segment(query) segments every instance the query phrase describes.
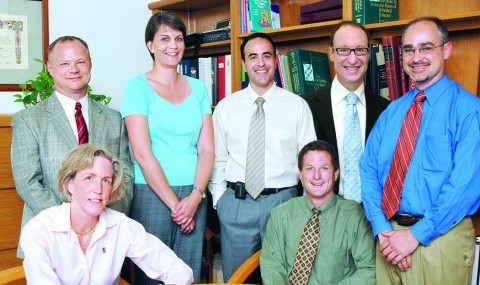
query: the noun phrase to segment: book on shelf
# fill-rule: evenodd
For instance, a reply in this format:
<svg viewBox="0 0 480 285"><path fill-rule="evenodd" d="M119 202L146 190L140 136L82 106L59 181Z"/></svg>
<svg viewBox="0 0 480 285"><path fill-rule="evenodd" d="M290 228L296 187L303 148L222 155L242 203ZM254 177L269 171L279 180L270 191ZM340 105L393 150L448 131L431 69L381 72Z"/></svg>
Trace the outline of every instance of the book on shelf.
<svg viewBox="0 0 480 285"><path fill-rule="evenodd" d="M199 66L199 62L198 58L194 57L189 59L190 63L190 76L197 79L199 78L199 71L198 73Z"/></svg>
<svg viewBox="0 0 480 285"><path fill-rule="evenodd" d="M290 68L290 67L287 55L282 55L281 59L282 63L283 67L284 65L286 84L285 89L293 93L293 90L291 78L290 73L291 75Z"/></svg>
<svg viewBox="0 0 480 285"><path fill-rule="evenodd" d="M398 98L403 95L401 91L400 67L402 63L400 61L399 54L398 50L401 45L401 36L387 36L382 38L383 49L384 49L385 62L390 100L392 101Z"/></svg>
<svg viewBox="0 0 480 285"><path fill-rule="evenodd" d="M365 87L369 88L374 94L378 94L378 81L377 64L377 60L375 54L378 52L379 46L378 44L370 44L369 47L370 51L370 55L368 63L368 68L366 73L365 74L364 79Z"/></svg>
<svg viewBox="0 0 480 285"><path fill-rule="evenodd" d="M352 0L353 12L353 21L363 25L366 24L394 21L398 20L399 0Z"/></svg>
<svg viewBox="0 0 480 285"><path fill-rule="evenodd" d="M230 19L225 19L223 20L217 21L216 25L216 29L229 28L230 28Z"/></svg>
<svg viewBox="0 0 480 285"><path fill-rule="evenodd" d="M219 41L230 40L230 37L231 31L229 27L228 28L224 28L208 31L202 33L202 43L206 43L215 42Z"/></svg>
<svg viewBox="0 0 480 285"><path fill-rule="evenodd" d="M210 57L200 57L202 58L198 58L199 64L198 75L199 73L199 80L205 83L207 90L207 92L209 96L210 102L213 102L213 98L212 87L213 83L212 72L211 63L212 61Z"/></svg>
<svg viewBox="0 0 480 285"><path fill-rule="evenodd" d="M326 53L309 50L299 49L293 49L288 52L288 59L290 70L290 74L292 85L293 93L300 95L303 95L326 86L331 81L328 57Z"/></svg>
<svg viewBox="0 0 480 285"><path fill-rule="evenodd" d="M285 79L285 73L284 66L282 66L281 60L281 56L283 55L277 54L275 59L276 65L276 71L278 72L280 81L281 84L279 86L283 88L285 88L286 84Z"/></svg>
<svg viewBox="0 0 480 285"><path fill-rule="evenodd" d="M246 72L246 71L242 65L241 77L242 79L242 89L246 88L247 86L248 88L249 82L249 78L247 73Z"/></svg>
<svg viewBox="0 0 480 285"><path fill-rule="evenodd" d="M225 56L225 97L231 95L232 91L232 86L231 63L231 56L232 55L228 54L226 55Z"/></svg>
<svg viewBox="0 0 480 285"><path fill-rule="evenodd" d="M261 32L265 30L272 29L272 21L271 4L271 0L248 0L248 11L250 26L249 32Z"/></svg>
<svg viewBox="0 0 480 285"><path fill-rule="evenodd" d="M318 22L331 20L340 19L342 18L343 13L342 8L336 8L336 9L321 11L314 12L300 15L300 24L305 24Z"/></svg>
<svg viewBox="0 0 480 285"><path fill-rule="evenodd" d="M212 96L211 105L214 106L218 103L219 96L218 93L218 58L217 56L208 57L210 58L210 67L212 82L211 86L211 90Z"/></svg>
<svg viewBox="0 0 480 285"><path fill-rule="evenodd" d="M320 1L300 6L300 14L306 14L320 11L331 10L335 9L342 8L343 1L341 0L322 0L324 1Z"/></svg>
<svg viewBox="0 0 480 285"><path fill-rule="evenodd" d="M272 24L272 28L275 29L281 28L280 11L280 6L277 4L271 4L271 10Z"/></svg>
<svg viewBox="0 0 480 285"><path fill-rule="evenodd" d="M219 55L217 61L217 82L218 96L217 103L223 99L226 95L226 56L224 55Z"/></svg>
<svg viewBox="0 0 480 285"><path fill-rule="evenodd" d="M378 79L377 88L380 96L381 96L389 100L390 99L388 85L388 81L385 63L385 57L383 47L382 45L379 45L379 49L377 53L374 55L376 56L377 72Z"/></svg>

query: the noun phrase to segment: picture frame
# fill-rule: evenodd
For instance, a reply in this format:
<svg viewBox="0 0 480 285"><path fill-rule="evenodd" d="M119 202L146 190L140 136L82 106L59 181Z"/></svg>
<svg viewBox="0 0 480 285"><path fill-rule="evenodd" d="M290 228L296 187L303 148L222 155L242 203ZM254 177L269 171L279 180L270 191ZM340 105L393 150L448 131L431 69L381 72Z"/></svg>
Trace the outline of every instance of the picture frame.
<svg viewBox="0 0 480 285"><path fill-rule="evenodd" d="M35 78L37 74L43 67L33 59L37 58L41 58L45 63L48 56L49 34L48 23L48 0L2 0L0 4L0 91L21 91L19 84L24 83L28 80Z"/></svg>

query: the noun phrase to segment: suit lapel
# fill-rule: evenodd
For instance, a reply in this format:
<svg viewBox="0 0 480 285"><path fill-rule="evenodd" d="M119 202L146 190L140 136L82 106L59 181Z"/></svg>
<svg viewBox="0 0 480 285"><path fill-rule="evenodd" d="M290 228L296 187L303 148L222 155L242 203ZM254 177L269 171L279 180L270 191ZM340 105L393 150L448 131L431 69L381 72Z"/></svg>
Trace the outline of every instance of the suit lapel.
<svg viewBox="0 0 480 285"><path fill-rule="evenodd" d="M332 142L332 144L337 148L337 142L334 122L333 117L331 97L330 92L332 86L328 86L328 88L325 88L325 92L320 93L317 99L319 102L318 107L320 112L319 115L321 119L319 121L321 125L325 132L328 141Z"/></svg>
<svg viewBox="0 0 480 285"><path fill-rule="evenodd" d="M68 120L64 110L55 94L52 94L46 101L46 111L48 114L48 119L55 129L63 139L68 149L72 149L78 145L77 140Z"/></svg>
<svg viewBox="0 0 480 285"><path fill-rule="evenodd" d="M106 119L103 110L98 105L95 101L90 98L89 99L89 142L95 144L101 144L101 139L105 130Z"/></svg>
<svg viewBox="0 0 480 285"><path fill-rule="evenodd" d="M369 134L373 127L377 119L377 116L373 109L377 107L375 105L376 103L373 96L376 96L369 89L365 88L366 106L366 122L365 139L367 139L369 135Z"/></svg>

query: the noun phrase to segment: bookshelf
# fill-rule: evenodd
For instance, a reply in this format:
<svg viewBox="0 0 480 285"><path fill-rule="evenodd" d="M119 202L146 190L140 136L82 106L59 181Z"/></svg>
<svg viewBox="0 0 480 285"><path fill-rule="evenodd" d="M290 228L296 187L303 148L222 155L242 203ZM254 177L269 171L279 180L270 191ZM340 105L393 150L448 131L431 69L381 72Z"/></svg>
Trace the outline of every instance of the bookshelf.
<svg viewBox="0 0 480 285"><path fill-rule="evenodd" d="M370 33L374 41L380 43L383 36L392 35L401 35L403 29L410 20L420 16L437 16L447 23L450 33L450 39L453 43L453 52L446 64L446 73L453 79L460 83L464 88L480 97L480 1L464 0L399 0L399 20L385 23L369 24L365 26ZM241 89L241 63L240 48L241 40L248 35L240 33L240 0L211 0L207 1L195 0L163 0L150 3L148 7L153 13L163 10L170 10L179 14L186 21L188 33L201 32L213 29L214 25L217 21L231 18L231 40L202 46L199 54L214 54L220 52L231 53L232 59L232 91L237 91ZM316 2L320 0L271 0L273 4L279 4L282 28L265 32L273 38L277 45L277 53L286 54L288 50L295 48L303 48L326 52L328 48L328 42L331 29L341 21L337 20L300 25L300 6ZM353 16L352 12L353 0L343 0L343 20L351 20ZM476 233L480 235L480 213L474 216ZM333 76L333 65L330 70ZM187 50L186 56L190 56Z"/></svg>
<svg viewBox="0 0 480 285"><path fill-rule="evenodd" d="M412 19L419 16L434 15L444 20L448 25L454 47L453 54L447 62L447 74L471 92L480 96L479 84L480 64L480 1L462 0L455 1L445 0L399 0L399 21L366 25L374 40L379 42L382 37L388 35L400 35L404 27ZM161 0L150 3L148 7L153 13L163 10L170 10L180 15L187 25L187 33L201 32L213 29L217 21L229 18L231 19L231 40L203 45L200 49L200 55L208 55L222 53L232 53L232 90L236 91L241 89L241 67L240 46L242 38L248 35L240 33L240 0L211 0L207 1L191 0ZM300 6L318 1L319 0L272 0L272 3L279 4L282 28L274 30L267 31L277 44L278 52L284 54L289 50L295 48L303 48L324 51L328 50L328 39L331 28L339 22L338 20L301 25L299 24ZM353 0L343 0L343 19L351 21ZM193 48L186 51L186 56L192 56Z"/></svg>

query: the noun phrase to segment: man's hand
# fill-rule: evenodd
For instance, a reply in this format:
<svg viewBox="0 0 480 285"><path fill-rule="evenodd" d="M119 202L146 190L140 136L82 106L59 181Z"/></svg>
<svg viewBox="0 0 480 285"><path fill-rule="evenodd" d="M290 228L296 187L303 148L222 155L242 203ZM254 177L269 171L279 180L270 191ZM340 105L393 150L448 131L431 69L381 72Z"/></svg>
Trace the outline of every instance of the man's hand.
<svg viewBox="0 0 480 285"><path fill-rule="evenodd" d="M400 230L383 232L379 235L379 240L380 242L379 249L381 253L389 263L393 265L397 265L402 271L407 271L412 265L411 255L418 247L419 243L413 235L409 229L404 229Z"/></svg>

